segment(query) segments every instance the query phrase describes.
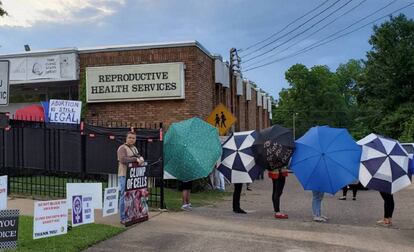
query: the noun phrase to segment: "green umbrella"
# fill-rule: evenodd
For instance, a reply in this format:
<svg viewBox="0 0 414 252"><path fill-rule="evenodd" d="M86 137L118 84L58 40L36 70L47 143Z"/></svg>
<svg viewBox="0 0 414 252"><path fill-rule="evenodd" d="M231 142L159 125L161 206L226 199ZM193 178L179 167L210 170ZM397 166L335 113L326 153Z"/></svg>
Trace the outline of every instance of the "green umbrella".
<svg viewBox="0 0 414 252"><path fill-rule="evenodd" d="M192 118L187 120L172 124L166 134L164 141L164 170L180 180L186 182L201 178L206 177L211 173L217 161L221 156L222 150L217 129L199 118Z"/></svg>

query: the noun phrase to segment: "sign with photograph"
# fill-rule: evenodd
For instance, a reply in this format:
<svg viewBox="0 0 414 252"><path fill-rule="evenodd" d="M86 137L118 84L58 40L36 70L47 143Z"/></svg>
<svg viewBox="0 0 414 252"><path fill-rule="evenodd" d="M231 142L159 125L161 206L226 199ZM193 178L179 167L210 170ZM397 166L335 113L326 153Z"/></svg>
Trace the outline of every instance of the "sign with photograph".
<svg viewBox="0 0 414 252"><path fill-rule="evenodd" d="M34 211L33 234L33 239L37 239L60 235L67 233L68 211L67 202L65 198L61 200L43 201L38 201L34 203Z"/></svg>
<svg viewBox="0 0 414 252"><path fill-rule="evenodd" d="M128 166L126 177L124 201L125 207L125 225L128 226L140 222L148 220L149 207L147 202L148 198L148 192L147 188L149 183L145 174L147 166L145 162L143 166L139 166L138 163L129 163Z"/></svg>
<svg viewBox="0 0 414 252"><path fill-rule="evenodd" d="M80 124L80 120L81 114L82 102L80 101L66 100L59 100L51 99L49 103L49 112L48 114L49 122L61 123L76 124Z"/></svg>
<svg viewBox="0 0 414 252"><path fill-rule="evenodd" d="M77 53L67 53L43 56L29 57L21 57L7 58L10 62L10 83L15 84L56 81L75 80L79 80L79 62Z"/></svg>
<svg viewBox="0 0 414 252"><path fill-rule="evenodd" d="M14 249L17 247L18 233L19 209L9 209L7 210L0 210L0 248L1 250L10 249Z"/></svg>
<svg viewBox="0 0 414 252"><path fill-rule="evenodd" d="M113 187L111 188L105 188L104 194L103 213L103 217L104 217L116 214L118 213L118 191L119 191L117 187Z"/></svg>
<svg viewBox="0 0 414 252"><path fill-rule="evenodd" d="M86 67L86 77L87 103L102 102L115 102L149 100L176 99L185 99L184 84L184 63L163 63L161 64L122 65L118 66Z"/></svg>
<svg viewBox="0 0 414 252"><path fill-rule="evenodd" d="M92 206L92 196L76 195L72 196L72 225L73 227L85 224L93 223L94 221L94 209Z"/></svg>
<svg viewBox="0 0 414 252"><path fill-rule="evenodd" d="M0 176L0 210L7 209L7 179L8 179L7 175L5 176Z"/></svg>
<svg viewBox="0 0 414 252"><path fill-rule="evenodd" d="M7 106L9 103L9 61L0 61L0 106Z"/></svg>
<svg viewBox="0 0 414 252"><path fill-rule="evenodd" d="M44 79L59 79L60 77L60 60L59 55L50 55L52 56L36 57L31 57L27 59L27 77L29 80Z"/></svg>

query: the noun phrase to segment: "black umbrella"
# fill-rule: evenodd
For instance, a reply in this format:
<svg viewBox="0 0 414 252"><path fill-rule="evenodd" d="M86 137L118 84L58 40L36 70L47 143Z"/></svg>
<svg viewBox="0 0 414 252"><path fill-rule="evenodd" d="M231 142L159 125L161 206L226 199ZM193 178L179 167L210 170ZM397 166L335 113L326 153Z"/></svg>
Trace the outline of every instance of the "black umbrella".
<svg viewBox="0 0 414 252"><path fill-rule="evenodd" d="M292 131L279 125L275 125L259 132L259 135L256 139L253 145L253 152L257 163L261 166L267 169L271 169L280 168L287 165L293 153L294 147L294 141Z"/></svg>

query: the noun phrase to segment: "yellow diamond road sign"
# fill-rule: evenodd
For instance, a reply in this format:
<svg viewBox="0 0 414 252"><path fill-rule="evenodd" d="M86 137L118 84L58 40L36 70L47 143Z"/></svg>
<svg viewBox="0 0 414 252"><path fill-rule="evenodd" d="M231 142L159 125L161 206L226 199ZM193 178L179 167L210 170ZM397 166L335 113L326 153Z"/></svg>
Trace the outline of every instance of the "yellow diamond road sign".
<svg viewBox="0 0 414 252"><path fill-rule="evenodd" d="M224 105L220 103L212 112L207 119L207 122L219 129L220 136L221 135L225 135L225 134L236 121L236 119L233 115Z"/></svg>

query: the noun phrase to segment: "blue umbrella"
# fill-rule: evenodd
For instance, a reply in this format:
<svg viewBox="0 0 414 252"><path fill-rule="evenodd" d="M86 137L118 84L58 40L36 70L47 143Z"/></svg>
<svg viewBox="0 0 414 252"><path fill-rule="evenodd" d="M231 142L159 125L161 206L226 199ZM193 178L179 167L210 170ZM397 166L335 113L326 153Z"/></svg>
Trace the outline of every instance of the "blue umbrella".
<svg viewBox="0 0 414 252"><path fill-rule="evenodd" d="M310 129L299 139L295 143L295 151L292 157L291 166L292 169L305 190L312 190L334 194L343 187L358 178L359 166L361 154L361 147L357 145L346 129L338 128L333 128L326 126L317 126Z"/></svg>
<svg viewBox="0 0 414 252"><path fill-rule="evenodd" d="M244 132L237 132L232 134L222 145L223 151L220 166L219 164L218 170L232 183L250 183L254 180L258 178L259 173L263 171L264 169L257 165L253 155L252 146L257 136L257 131L246 131Z"/></svg>

